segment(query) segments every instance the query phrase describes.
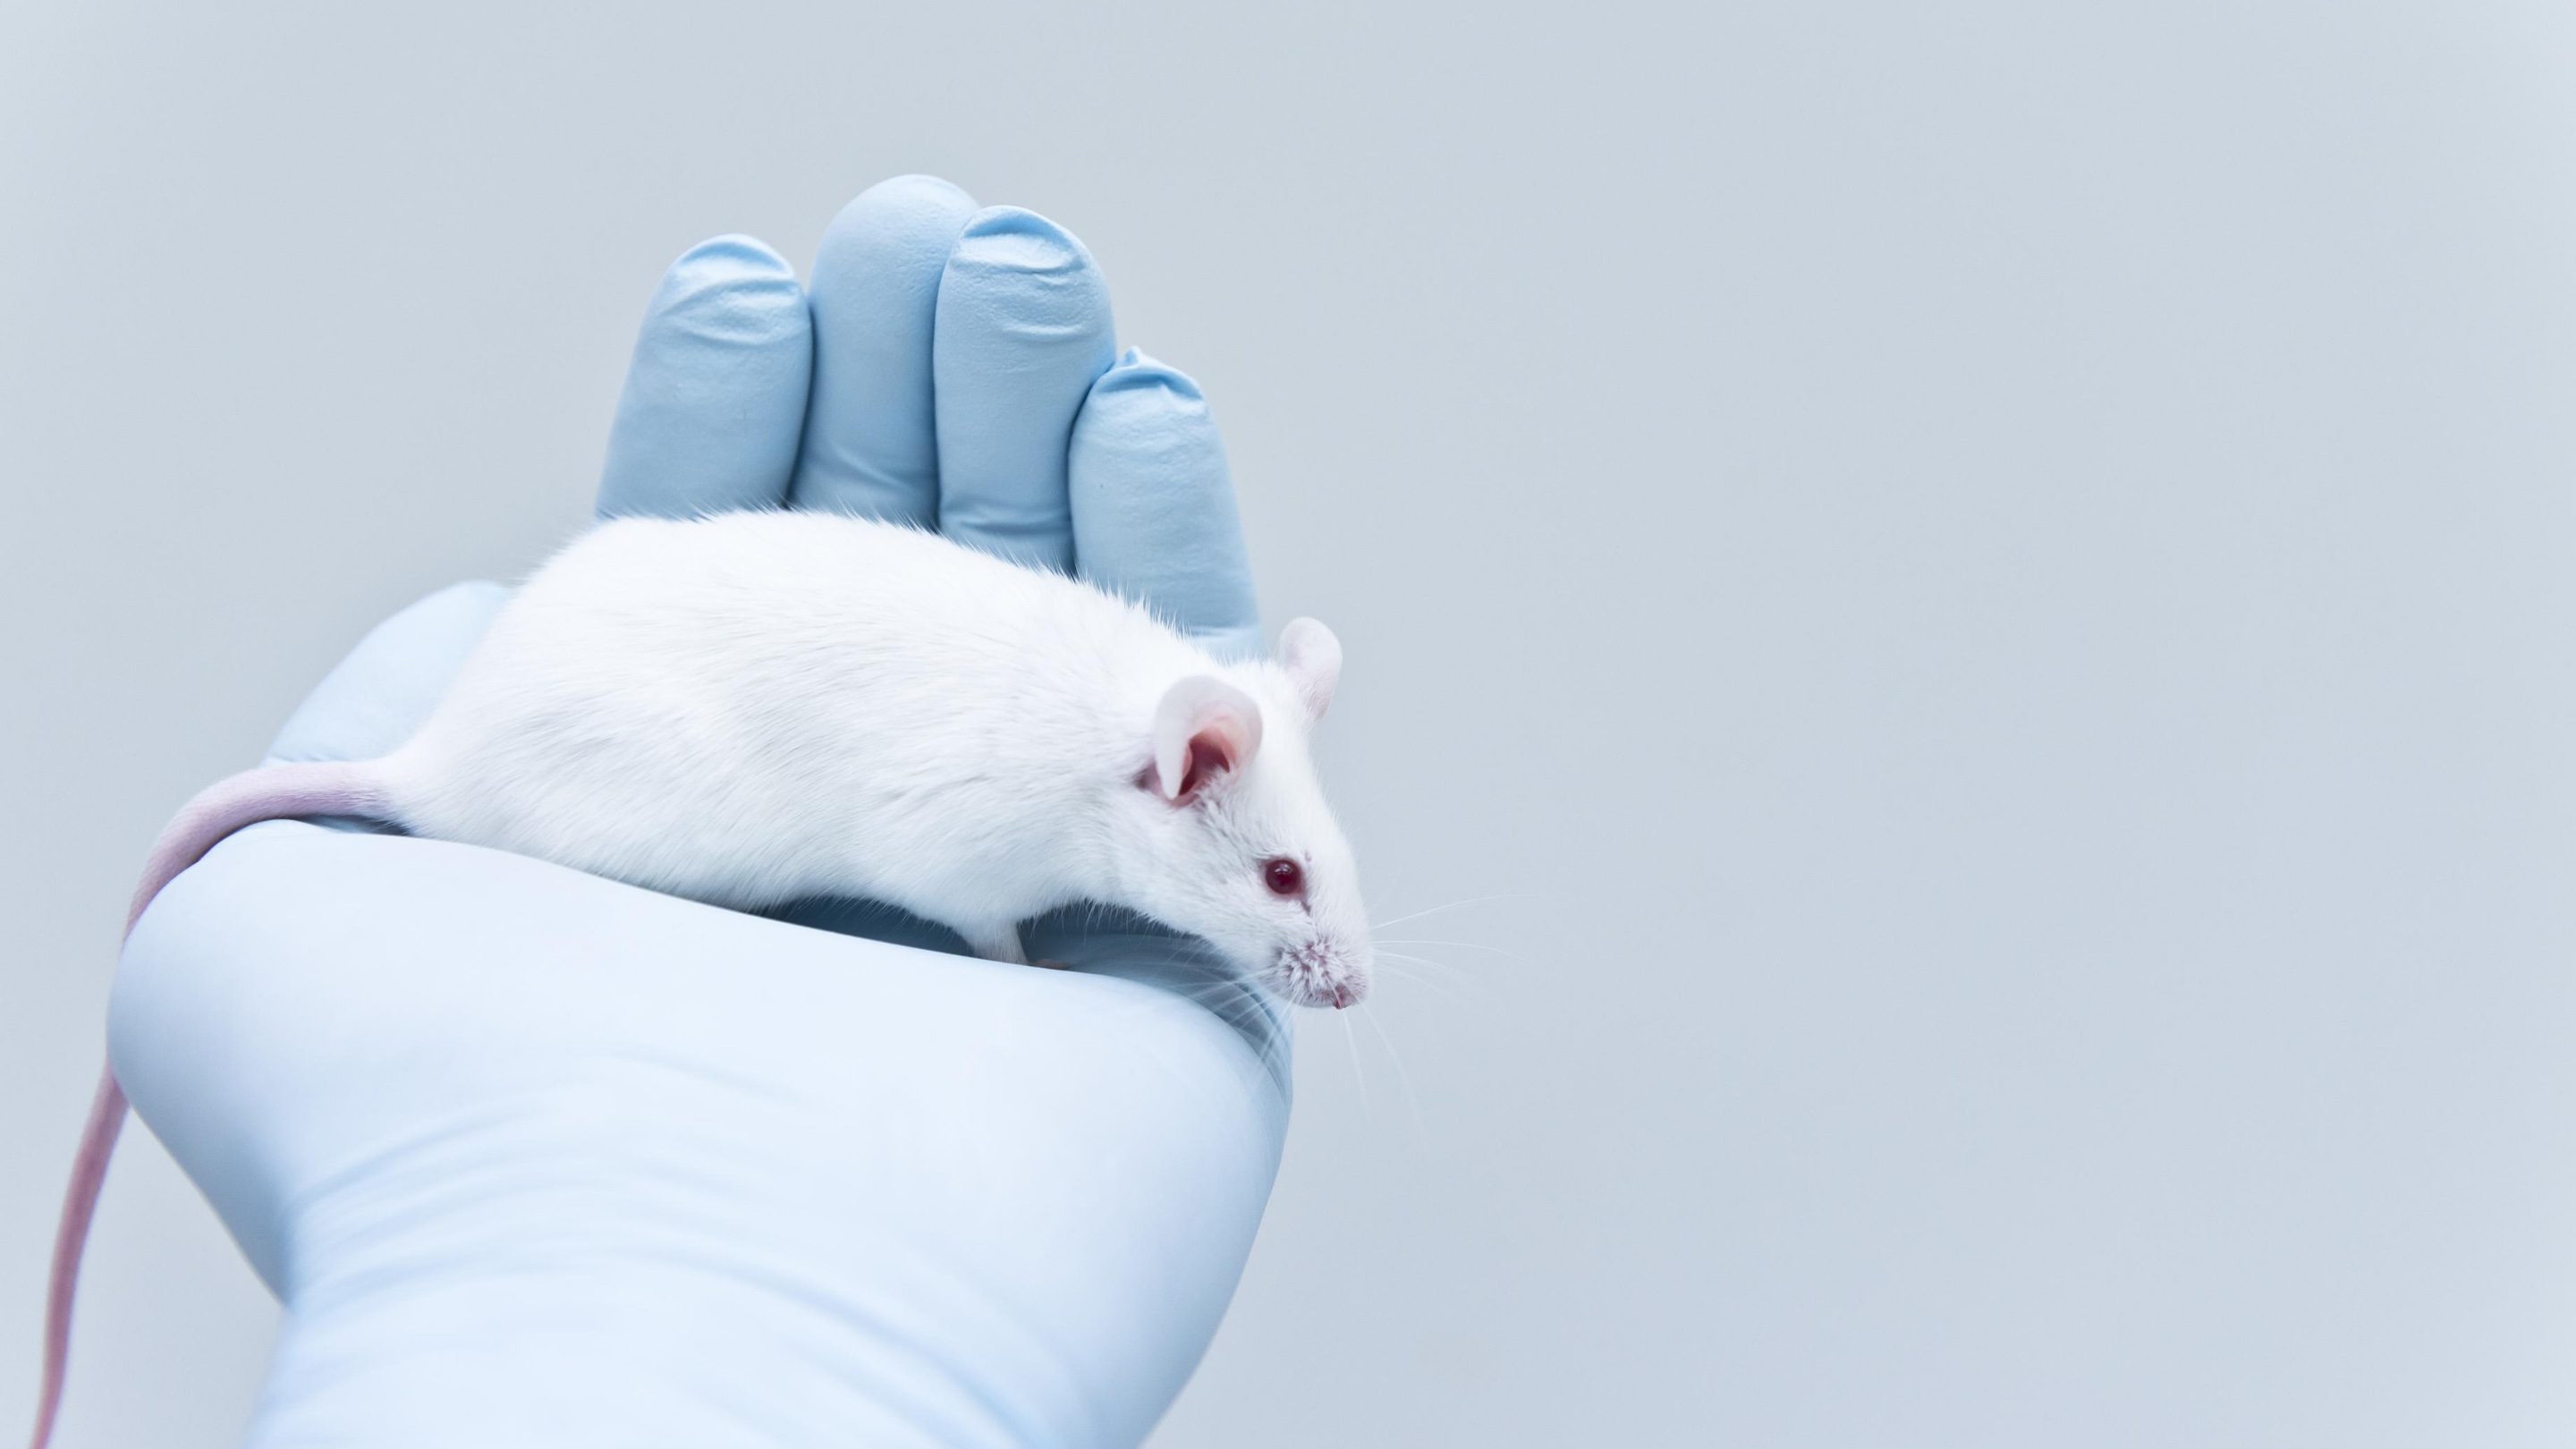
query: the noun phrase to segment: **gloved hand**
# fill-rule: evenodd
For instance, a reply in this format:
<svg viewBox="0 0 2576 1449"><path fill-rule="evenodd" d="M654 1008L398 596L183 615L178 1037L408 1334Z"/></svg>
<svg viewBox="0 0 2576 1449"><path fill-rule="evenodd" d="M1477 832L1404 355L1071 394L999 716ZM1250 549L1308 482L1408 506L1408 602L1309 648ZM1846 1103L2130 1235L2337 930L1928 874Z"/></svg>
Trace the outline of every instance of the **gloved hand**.
<svg viewBox="0 0 2576 1449"><path fill-rule="evenodd" d="M196 1182L288 1311L249 1442L258 1445L1130 1445L1143 1437L1194 1368L1236 1283L1276 1169L1288 1110L1285 1017L1184 940L1076 914L1032 929L1030 950L1074 964L1068 973L971 960L940 929L856 903L814 903L779 921L708 908L507 854L424 839L279 821L240 832L169 886L129 939L111 1001L111 1058L137 1110ZM1081 245L1036 215L975 205L945 182L903 177L863 195L832 225L808 291L759 243L721 238L683 256L653 300L612 434L599 508L606 514L764 505L843 508L906 520L1140 595L1228 650L1256 643L1254 607L1223 459L1195 386L1135 352L1115 359L1106 291ZM385 752L415 728L507 593L469 584L432 597L376 629L294 715L271 758L361 758Z"/></svg>

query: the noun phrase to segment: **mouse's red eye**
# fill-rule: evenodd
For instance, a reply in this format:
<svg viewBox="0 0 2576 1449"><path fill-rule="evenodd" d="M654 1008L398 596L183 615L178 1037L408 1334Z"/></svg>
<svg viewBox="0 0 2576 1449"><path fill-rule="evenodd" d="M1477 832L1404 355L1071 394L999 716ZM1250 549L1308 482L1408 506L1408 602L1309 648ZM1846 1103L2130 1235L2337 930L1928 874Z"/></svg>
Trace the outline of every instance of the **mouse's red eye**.
<svg viewBox="0 0 2576 1449"><path fill-rule="evenodd" d="M1263 874L1269 889L1275 894L1285 897L1298 895L1303 889L1303 873L1299 863L1285 858L1276 858L1264 863Z"/></svg>

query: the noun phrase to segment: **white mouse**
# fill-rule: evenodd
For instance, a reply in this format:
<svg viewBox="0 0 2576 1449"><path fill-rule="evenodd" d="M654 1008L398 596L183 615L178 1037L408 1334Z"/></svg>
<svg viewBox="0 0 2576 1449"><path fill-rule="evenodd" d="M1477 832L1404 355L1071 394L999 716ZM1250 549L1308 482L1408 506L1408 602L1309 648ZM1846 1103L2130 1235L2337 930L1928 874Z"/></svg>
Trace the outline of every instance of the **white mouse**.
<svg viewBox="0 0 2576 1449"><path fill-rule="evenodd" d="M376 761L266 765L217 783L184 806L154 847L128 916L128 931L163 886L233 831L260 820L300 816L365 816L423 836L508 850L711 904L755 910L822 895L877 899L954 929L980 957L1025 963L1017 923L1078 900L1125 906L1210 942L1242 975L1298 1005L1348 1007L1369 991L1373 953L1353 855L1325 801L1307 745L1340 673L1338 641L1310 618L1287 625L1276 662L1221 663L1137 605L1060 575L1022 568L915 529L822 513L741 512L688 520L624 519L596 527L548 562L502 610L429 719L406 745ZM112 1072L103 1077L74 1171L54 1254L36 1448L45 1444L58 1402L80 1249L126 1104Z"/></svg>

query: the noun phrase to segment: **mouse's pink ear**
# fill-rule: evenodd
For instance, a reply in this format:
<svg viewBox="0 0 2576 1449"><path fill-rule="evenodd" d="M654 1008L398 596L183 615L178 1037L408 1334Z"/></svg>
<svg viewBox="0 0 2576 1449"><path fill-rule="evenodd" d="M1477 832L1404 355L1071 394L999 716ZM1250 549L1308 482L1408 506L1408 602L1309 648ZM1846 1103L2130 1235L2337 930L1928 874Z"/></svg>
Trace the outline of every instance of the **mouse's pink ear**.
<svg viewBox="0 0 2576 1449"><path fill-rule="evenodd" d="M1191 799L1215 776L1248 763L1259 747L1263 728L1256 704L1242 690L1211 676L1190 676L1172 685L1157 706L1154 723L1152 782L1165 800L1180 804Z"/></svg>
<svg viewBox="0 0 2576 1449"><path fill-rule="evenodd" d="M1291 621L1284 629L1279 642L1279 660L1295 684L1306 705L1310 720L1320 720L1330 705L1341 668L1342 652L1336 636L1317 619L1302 617Z"/></svg>

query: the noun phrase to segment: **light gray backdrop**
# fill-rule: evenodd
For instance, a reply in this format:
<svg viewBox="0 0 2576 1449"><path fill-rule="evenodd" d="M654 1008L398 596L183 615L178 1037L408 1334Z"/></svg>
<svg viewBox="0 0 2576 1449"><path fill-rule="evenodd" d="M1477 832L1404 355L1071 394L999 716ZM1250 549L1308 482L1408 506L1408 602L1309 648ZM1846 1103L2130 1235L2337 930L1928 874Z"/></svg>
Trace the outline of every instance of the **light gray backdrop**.
<svg viewBox="0 0 2576 1449"><path fill-rule="evenodd" d="M583 520L632 328L662 265L702 235L753 231L802 263L839 203L883 175L926 169L1076 229L1113 282L1123 332L1206 382L1232 448L1269 617L1326 616L1351 651L1325 761L1386 915L1474 900L1389 932L1447 964L1388 982L1371 1021L1309 1020L1284 1174L1232 1318L1155 1445L2556 1445L2576 1442L2576 21L2565 4L2194 3L1560 7L883 5L273 7L46 2L0 13L0 1323L0 1435L24 1421L54 1203L95 1063L118 912L149 837L192 789L250 760L297 697L374 619L459 576L512 576ZM274 1311L169 1161L139 1132L118 1161L95 1243L64 1449L227 1445L253 1396Z"/></svg>

